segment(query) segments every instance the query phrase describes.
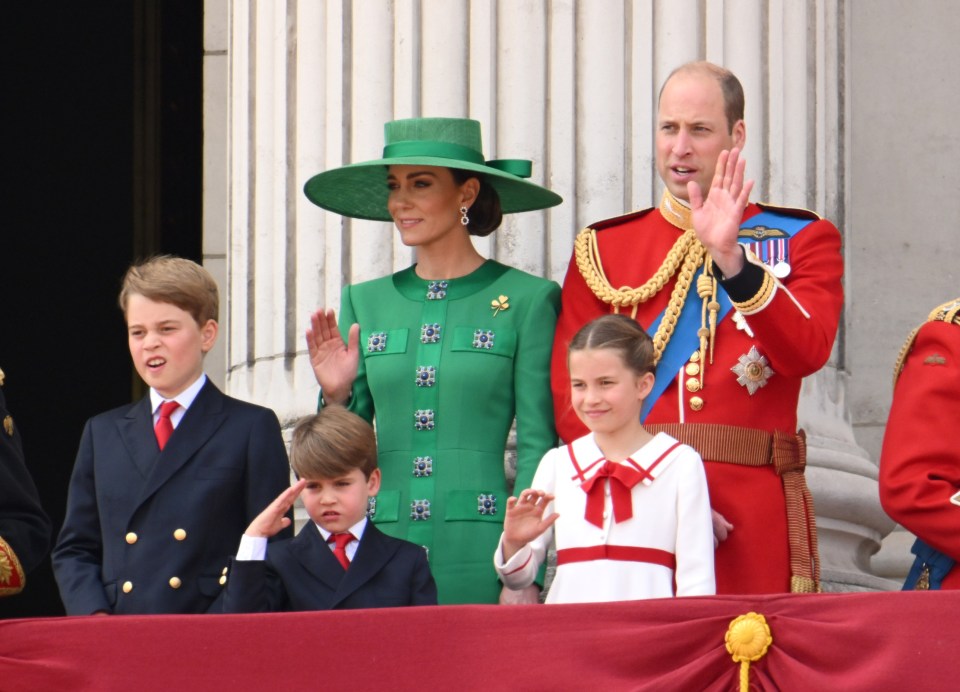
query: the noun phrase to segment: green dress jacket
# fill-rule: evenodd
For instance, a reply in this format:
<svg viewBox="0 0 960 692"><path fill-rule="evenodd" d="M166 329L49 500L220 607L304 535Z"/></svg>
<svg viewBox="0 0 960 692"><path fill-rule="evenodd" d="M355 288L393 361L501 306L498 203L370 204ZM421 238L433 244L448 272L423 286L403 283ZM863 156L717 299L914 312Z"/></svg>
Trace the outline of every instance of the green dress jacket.
<svg viewBox="0 0 960 692"><path fill-rule="evenodd" d="M504 469L505 444L515 417L517 424L517 488L528 488L542 455L556 444L548 368L561 289L553 282L489 260L466 277L433 282L418 278L413 267L386 277L344 288L339 322L344 335L355 321L361 328L359 369L349 408L375 423L382 480L380 494L371 502L370 515L382 532L425 546L438 588L440 603L496 603L501 588L491 560L501 533L508 492Z"/></svg>

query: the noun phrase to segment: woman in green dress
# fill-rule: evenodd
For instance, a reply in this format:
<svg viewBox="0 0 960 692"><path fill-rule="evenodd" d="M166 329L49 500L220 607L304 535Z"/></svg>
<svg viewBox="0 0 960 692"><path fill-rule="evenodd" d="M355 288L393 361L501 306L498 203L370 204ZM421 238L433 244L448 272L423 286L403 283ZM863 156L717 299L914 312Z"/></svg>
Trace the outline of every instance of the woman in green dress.
<svg viewBox="0 0 960 692"><path fill-rule="evenodd" d="M478 121L435 117L387 122L383 158L317 174L305 184L305 195L318 206L353 218L392 221L405 245L416 247L417 264L393 275L343 288L339 329L332 309L315 312L306 336L311 362L321 390L321 405L341 403L376 423L382 486L369 514L381 531L425 546L442 603L495 603L502 591L490 558L499 539L508 492L503 462L507 436L515 418L517 426L517 489L528 487L541 456L555 444L549 376L550 354L559 301L559 285L480 256L470 235L485 236L497 229L504 213L542 209L561 203L560 196L528 181L531 162L518 160L484 161ZM521 601L535 602L536 587L520 596Z"/></svg>

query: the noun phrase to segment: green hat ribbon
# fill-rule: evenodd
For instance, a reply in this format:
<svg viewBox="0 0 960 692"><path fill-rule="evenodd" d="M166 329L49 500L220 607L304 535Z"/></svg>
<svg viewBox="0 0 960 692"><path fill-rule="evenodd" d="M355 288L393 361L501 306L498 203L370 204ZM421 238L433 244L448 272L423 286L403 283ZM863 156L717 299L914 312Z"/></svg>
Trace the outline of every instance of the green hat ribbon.
<svg viewBox="0 0 960 692"><path fill-rule="evenodd" d="M383 159L389 159L405 157L432 157L450 159L478 164L484 164L483 155L474 149L465 146L444 142L411 140L391 143L385 146L383 150Z"/></svg>
<svg viewBox="0 0 960 692"><path fill-rule="evenodd" d="M472 148L452 143L431 141L412 140L391 143L384 147L382 158L387 160L392 159L410 157L433 157L453 160L451 167L456 168L455 162L460 161L485 165L521 178L530 178L532 171L532 162L528 160L516 159L505 159L485 161L481 153Z"/></svg>
<svg viewBox="0 0 960 692"><path fill-rule="evenodd" d="M500 159L485 162L488 167L494 168L521 178L530 178L532 171L532 163L530 160L516 159Z"/></svg>

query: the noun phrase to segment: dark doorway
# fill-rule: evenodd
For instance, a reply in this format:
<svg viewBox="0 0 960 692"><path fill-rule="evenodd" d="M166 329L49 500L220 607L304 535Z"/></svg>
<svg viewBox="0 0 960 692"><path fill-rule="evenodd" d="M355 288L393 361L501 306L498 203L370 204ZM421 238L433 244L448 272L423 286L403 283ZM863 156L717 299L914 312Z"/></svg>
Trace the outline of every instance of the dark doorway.
<svg viewBox="0 0 960 692"><path fill-rule="evenodd" d="M8 375L4 393L24 439L27 462L40 490L42 501L57 531L63 519L68 482L83 425L89 416L127 403L140 394L127 350L124 322L115 301L121 277L132 259L163 251L201 260L202 52L203 3L196 0L112 0L108 2L6 3L0 27L3 114L3 203L0 207L0 365ZM28 579L27 589L19 596L0 599L0 618L63 614L48 561Z"/></svg>

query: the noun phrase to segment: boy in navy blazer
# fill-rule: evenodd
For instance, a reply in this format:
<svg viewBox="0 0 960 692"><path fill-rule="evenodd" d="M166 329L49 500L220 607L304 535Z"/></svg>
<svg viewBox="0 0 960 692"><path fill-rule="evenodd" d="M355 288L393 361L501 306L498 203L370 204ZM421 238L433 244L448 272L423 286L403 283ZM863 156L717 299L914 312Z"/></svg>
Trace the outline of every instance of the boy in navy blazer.
<svg viewBox="0 0 960 692"><path fill-rule="evenodd" d="M367 517L369 502L379 492L380 474L377 464L375 432L367 421L339 406L330 406L302 420L294 429L290 456L291 464L300 481L277 497L246 529L228 577L224 601L226 613L372 608L437 604L437 592L424 547L382 534ZM290 525L288 514L299 493L311 521L291 540L271 543L267 552L267 539Z"/></svg>
<svg viewBox="0 0 960 692"><path fill-rule="evenodd" d="M278 492L289 485L289 466L278 419L271 410L224 396L203 373L203 359L217 338L218 290L212 276L195 262L163 255L128 269L119 298L127 322L129 347L135 368L151 390L141 401L92 417L85 426L70 484L65 521L52 555L55 576L68 615L220 612L224 577L236 536Z"/></svg>

